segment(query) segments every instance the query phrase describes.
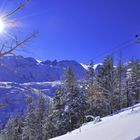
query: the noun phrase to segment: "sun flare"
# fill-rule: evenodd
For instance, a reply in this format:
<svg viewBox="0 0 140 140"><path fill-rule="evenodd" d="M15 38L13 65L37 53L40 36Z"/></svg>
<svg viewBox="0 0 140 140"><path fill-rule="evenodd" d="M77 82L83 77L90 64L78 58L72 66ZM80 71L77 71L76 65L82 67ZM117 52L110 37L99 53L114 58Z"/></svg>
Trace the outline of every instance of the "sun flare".
<svg viewBox="0 0 140 140"><path fill-rule="evenodd" d="M0 18L0 33L3 33L5 29L5 25L4 21Z"/></svg>

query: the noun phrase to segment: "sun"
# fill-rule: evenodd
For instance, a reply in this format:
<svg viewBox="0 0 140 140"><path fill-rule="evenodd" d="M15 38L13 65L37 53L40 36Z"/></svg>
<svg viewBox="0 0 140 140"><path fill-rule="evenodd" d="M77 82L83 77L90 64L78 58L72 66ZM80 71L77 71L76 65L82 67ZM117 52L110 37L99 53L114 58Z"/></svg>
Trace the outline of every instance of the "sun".
<svg viewBox="0 0 140 140"><path fill-rule="evenodd" d="M2 19L1 17L0 19L0 33L3 33L5 29L5 24L3 20Z"/></svg>

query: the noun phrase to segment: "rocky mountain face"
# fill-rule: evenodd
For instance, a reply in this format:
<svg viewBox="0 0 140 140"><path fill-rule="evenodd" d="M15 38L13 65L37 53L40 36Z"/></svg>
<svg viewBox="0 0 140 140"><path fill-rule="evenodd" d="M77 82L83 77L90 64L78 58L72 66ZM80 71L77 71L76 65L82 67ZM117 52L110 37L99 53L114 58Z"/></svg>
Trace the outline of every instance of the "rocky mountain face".
<svg viewBox="0 0 140 140"><path fill-rule="evenodd" d="M56 81L61 79L65 69L69 66L73 69L75 74L78 79L81 79L85 77L85 72L86 70L80 64L75 61L68 60L60 61L50 61L48 60L40 63L33 58L25 58L21 56L7 56L5 57L1 57L0 60L0 81L9 82L17 82L21 83L30 82L39 82L52 81Z"/></svg>

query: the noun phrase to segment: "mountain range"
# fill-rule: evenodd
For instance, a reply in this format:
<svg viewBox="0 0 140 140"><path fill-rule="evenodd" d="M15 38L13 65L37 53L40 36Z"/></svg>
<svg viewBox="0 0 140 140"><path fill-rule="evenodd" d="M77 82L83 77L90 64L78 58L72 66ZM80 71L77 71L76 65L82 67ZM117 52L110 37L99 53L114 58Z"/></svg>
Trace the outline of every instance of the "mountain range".
<svg viewBox="0 0 140 140"><path fill-rule="evenodd" d="M11 114L15 116L16 115L22 115L24 111L26 108L26 104L27 98L30 92L32 92L35 99L37 98L39 93L40 93L44 96L46 100L49 100L54 96L56 88L61 85L61 84L60 80L63 78L63 74L66 68L69 66L72 68L75 74L77 79L81 79L85 78L86 69L80 64L78 62L71 60L56 61L58 60L51 61L49 60L43 61L41 62L31 57L25 58L22 56L5 56L0 58L0 120L3 124L7 121Z"/></svg>
<svg viewBox="0 0 140 140"><path fill-rule="evenodd" d="M57 60L52 61L48 60L40 62L39 62L35 59L30 57L26 58L25 58L22 56L5 56L0 58L0 81L7 82L17 82L21 83L30 82L43 82L50 81L48 82L60 80L61 79L65 69L69 66L72 68L75 74L77 79L81 79L85 77L85 73L86 71L84 67L76 61L70 60L57 61Z"/></svg>

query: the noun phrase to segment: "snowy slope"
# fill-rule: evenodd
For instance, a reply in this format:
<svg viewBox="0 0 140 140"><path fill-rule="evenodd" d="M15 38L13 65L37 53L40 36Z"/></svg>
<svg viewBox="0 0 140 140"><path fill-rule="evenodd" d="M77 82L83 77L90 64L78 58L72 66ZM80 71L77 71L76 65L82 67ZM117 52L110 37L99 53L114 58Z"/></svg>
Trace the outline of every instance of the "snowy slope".
<svg viewBox="0 0 140 140"><path fill-rule="evenodd" d="M132 112L132 108L128 108L123 111L120 113L115 115L102 118L102 121L98 123L94 124L95 123L91 122L81 127L81 131L80 133L80 129L78 129L70 133L66 134L66 135L51 139L52 140L140 140L140 104L136 104L138 105L135 105L133 110Z"/></svg>

